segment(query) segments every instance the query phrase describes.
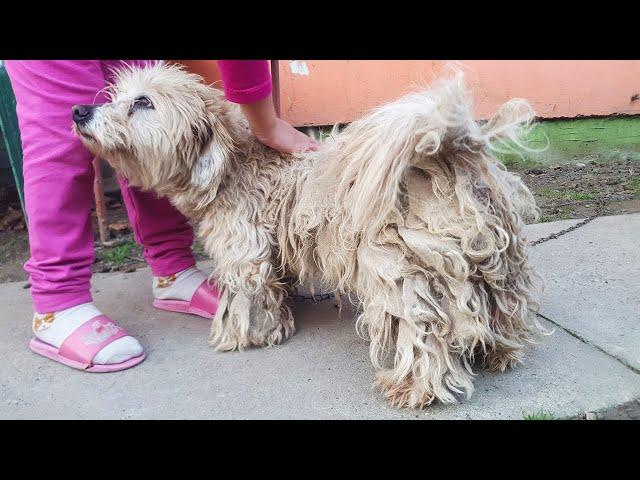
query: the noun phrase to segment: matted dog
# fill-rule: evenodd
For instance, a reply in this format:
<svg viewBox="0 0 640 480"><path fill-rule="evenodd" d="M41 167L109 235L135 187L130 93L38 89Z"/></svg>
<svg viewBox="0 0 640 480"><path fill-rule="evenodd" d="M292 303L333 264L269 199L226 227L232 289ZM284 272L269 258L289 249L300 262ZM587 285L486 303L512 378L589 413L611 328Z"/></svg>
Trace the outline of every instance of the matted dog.
<svg viewBox="0 0 640 480"><path fill-rule="evenodd" d="M522 100L509 101L482 127L473 119L469 97L459 73L431 87L378 108L325 140L317 152L287 156L261 144L253 135L238 106L225 100L223 93L203 83L201 78L176 66L158 65L140 69L122 69L111 89L111 104L76 107L84 109L84 118L73 127L89 150L106 160L133 185L167 197L185 215L199 224L199 235L214 264L212 279L223 288L223 296L211 327L210 343L219 351L276 345L294 332L294 321L287 298L295 285L318 283L338 294L347 294L361 310L356 327L370 339L370 357L377 371L377 384L393 406L422 407L436 400L455 403L457 394L471 395L474 364L502 371L520 362L524 348L542 328L535 319L540 288L528 260L522 223L539 215L533 197L518 177L507 172L492 154L495 145L515 145L534 117L531 108Z"/></svg>

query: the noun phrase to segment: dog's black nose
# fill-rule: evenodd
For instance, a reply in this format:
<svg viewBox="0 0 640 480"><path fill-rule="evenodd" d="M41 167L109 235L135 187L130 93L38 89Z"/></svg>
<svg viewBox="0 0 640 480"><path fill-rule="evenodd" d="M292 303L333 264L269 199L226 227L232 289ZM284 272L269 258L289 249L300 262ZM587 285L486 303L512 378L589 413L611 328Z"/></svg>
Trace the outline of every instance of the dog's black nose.
<svg viewBox="0 0 640 480"><path fill-rule="evenodd" d="M80 125L85 123L90 120L93 114L95 109L95 105L75 105L72 109L73 120L76 124Z"/></svg>

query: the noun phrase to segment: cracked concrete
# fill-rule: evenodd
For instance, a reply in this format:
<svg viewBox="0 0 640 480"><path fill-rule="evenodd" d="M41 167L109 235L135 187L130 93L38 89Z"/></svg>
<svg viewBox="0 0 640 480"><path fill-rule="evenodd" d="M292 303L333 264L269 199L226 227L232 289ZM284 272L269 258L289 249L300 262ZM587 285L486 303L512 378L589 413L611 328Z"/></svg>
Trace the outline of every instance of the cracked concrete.
<svg viewBox="0 0 640 480"><path fill-rule="evenodd" d="M616 358L640 374L640 244L637 236L640 231L640 214L632 214L599 218L559 239L538 245L533 248L532 261L538 265L547 282L547 287L542 300L541 314Z"/></svg>
<svg viewBox="0 0 640 480"><path fill-rule="evenodd" d="M378 392L372 389L373 371L368 359L367 344L354 333L354 311L346 306L340 319L332 302L296 304L297 333L291 340L274 349L215 354L206 343L209 323L203 319L155 310L151 305L150 273L146 268L133 273L97 274L92 284L97 305L139 338L149 353L147 360L133 370L101 375L76 371L33 354L28 348L31 303L22 283L0 284L0 300L5 307L0 314L0 345L4 360L0 365L0 418L29 419L48 418L95 419L265 419L522 419L524 414L544 409L558 418L580 417L586 412L606 411L620 405L636 405L640 394L640 376L637 372L640 283L638 245L634 233L639 231L640 215L599 218L571 233L532 248L532 259L548 282L540 313L556 325L554 334L529 350L523 366L505 374L480 372L475 381L476 391L470 400L454 405L435 405L423 411L399 410L387 406ZM527 226L527 234L531 240L562 230L577 220Z"/></svg>

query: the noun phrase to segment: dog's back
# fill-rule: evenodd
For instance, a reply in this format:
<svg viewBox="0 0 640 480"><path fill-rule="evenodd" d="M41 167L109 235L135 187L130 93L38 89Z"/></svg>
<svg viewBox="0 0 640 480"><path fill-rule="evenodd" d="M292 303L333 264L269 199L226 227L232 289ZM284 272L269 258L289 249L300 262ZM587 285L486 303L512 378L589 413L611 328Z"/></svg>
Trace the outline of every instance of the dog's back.
<svg viewBox="0 0 640 480"><path fill-rule="evenodd" d="M358 324L371 340L371 359L381 370L378 381L393 404L418 407L434 400L454 401L456 392L472 393L471 364L477 352L482 352L483 362L500 371L521 361L522 348L538 328L534 314L538 307L535 277L528 263L522 231L522 215L531 220L537 212L533 198L519 178L507 172L491 153L493 144L516 145L534 115L526 102L517 100L507 103L484 127L475 122L460 74L423 92L411 94L378 109L347 127L312 156L314 166L298 184L297 194L281 227L280 242L284 263L292 264L305 281L318 274L328 288L357 296L364 308ZM386 352L396 350L391 369L383 367Z"/></svg>

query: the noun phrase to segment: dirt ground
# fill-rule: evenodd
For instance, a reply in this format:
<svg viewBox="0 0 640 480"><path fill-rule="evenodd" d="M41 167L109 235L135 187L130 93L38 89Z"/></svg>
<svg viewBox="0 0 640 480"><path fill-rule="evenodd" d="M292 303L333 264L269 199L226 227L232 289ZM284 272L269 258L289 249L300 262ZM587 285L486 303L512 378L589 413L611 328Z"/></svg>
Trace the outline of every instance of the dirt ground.
<svg viewBox="0 0 640 480"><path fill-rule="evenodd" d="M103 273L113 271L121 271L130 272L146 265L143 258L142 249L135 241L130 227L126 211L119 192L106 197L107 213L106 217L110 233L110 240L104 245L99 242L99 231L95 210L92 210L92 223L96 241L94 245L95 259L91 272ZM13 220L15 213L21 208L14 190L0 192L0 283L15 281L25 281L25 288L29 287L28 276L22 267L29 257L28 235L21 215L20 222L9 228L3 228L3 220L9 217ZM201 260L206 258L200 245L197 241L192 249L197 260Z"/></svg>
<svg viewBox="0 0 640 480"><path fill-rule="evenodd" d="M556 166L528 168L510 167L513 172L519 173L534 194L542 212L541 223L563 219L582 218L592 215L613 215L640 212L640 161L627 159L606 163L594 161L582 163L578 161ZM133 239L123 204L118 192L107 197L107 222L111 227L112 237L110 246L104 246L97 242L95 248L95 262L92 267L93 272L132 271L145 265L141 249ZM27 234L23 218L16 222L20 208L15 190L0 191L0 283L12 281L27 281L27 275L22 268L29 256ZM200 243L195 243L194 251L198 259L205 258ZM98 232L96 218L93 211L94 232L98 240Z"/></svg>
<svg viewBox="0 0 640 480"><path fill-rule="evenodd" d="M538 205L542 210L541 222L587 217L593 215L614 215L640 212L640 161L629 159L606 163L594 161L582 163L578 161L556 166L521 169L512 167L512 171L519 173L524 181L534 194Z"/></svg>

